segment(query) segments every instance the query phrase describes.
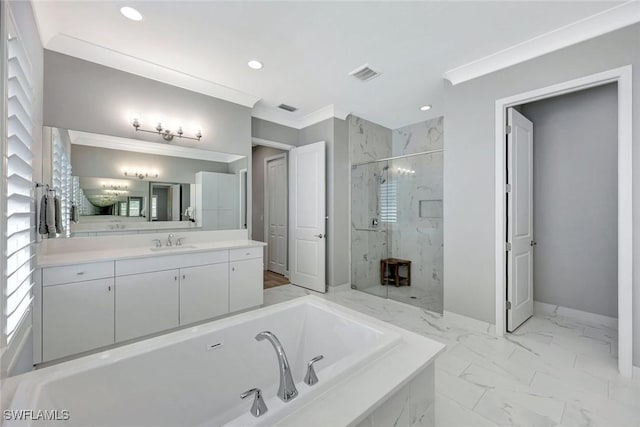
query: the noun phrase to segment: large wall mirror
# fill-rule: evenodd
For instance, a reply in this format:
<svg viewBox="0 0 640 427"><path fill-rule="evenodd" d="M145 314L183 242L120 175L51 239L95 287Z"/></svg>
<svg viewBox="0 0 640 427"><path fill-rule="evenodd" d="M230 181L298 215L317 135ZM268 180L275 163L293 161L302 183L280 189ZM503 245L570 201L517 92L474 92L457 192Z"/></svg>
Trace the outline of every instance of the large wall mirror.
<svg viewBox="0 0 640 427"><path fill-rule="evenodd" d="M247 158L240 155L209 151L195 148L129 139L57 128L46 128L45 133L51 140L51 180L56 196L61 199L61 217L66 230L60 235L78 237L165 231L215 230L247 228Z"/></svg>

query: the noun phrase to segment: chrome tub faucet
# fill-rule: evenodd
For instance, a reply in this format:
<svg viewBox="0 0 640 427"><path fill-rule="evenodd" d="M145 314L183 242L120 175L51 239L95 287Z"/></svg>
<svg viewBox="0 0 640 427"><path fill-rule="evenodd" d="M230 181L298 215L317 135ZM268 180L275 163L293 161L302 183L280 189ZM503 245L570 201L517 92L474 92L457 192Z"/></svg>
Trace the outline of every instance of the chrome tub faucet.
<svg viewBox="0 0 640 427"><path fill-rule="evenodd" d="M277 393L278 397L285 402L287 402L295 398L298 394L294 381L292 377L291 370L285 351L277 337L271 331L264 331L257 334L255 337L256 341L268 340L274 348L277 354L280 374L279 388Z"/></svg>

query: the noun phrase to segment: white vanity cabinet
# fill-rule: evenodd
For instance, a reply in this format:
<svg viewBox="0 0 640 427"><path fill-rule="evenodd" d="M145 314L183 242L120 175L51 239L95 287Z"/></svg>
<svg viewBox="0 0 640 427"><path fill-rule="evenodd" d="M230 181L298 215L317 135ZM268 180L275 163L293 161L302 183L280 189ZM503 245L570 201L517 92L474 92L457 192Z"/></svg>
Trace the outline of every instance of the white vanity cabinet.
<svg viewBox="0 0 640 427"><path fill-rule="evenodd" d="M179 323L179 269L161 271L116 277L115 322L115 338L117 342L139 337L177 327Z"/></svg>
<svg viewBox="0 0 640 427"><path fill-rule="evenodd" d="M42 309L39 325L33 334L38 341L41 333L42 351L35 355L36 364L138 338L213 318L232 312L258 306L263 303L263 246L228 249L204 250L187 253L155 254L68 265L42 267L41 293Z"/></svg>
<svg viewBox="0 0 640 427"><path fill-rule="evenodd" d="M180 288L179 292L180 314L180 324L184 325L223 315L229 313L229 263L218 264L190 267L180 269Z"/></svg>
<svg viewBox="0 0 640 427"><path fill-rule="evenodd" d="M229 301L230 311L238 311L263 304L263 247L258 248L236 249L230 251L229 276Z"/></svg>
<svg viewBox="0 0 640 427"><path fill-rule="evenodd" d="M51 360L72 354L79 353L114 343L114 278L108 278L88 281L53 285L43 287L42 319L43 323L43 360Z"/></svg>

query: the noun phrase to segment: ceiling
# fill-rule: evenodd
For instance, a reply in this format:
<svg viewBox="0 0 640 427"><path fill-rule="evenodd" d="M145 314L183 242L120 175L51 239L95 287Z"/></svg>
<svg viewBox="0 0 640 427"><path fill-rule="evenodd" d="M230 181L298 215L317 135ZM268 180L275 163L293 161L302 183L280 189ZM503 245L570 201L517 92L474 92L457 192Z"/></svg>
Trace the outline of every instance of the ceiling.
<svg viewBox="0 0 640 427"><path fill-rule="evenodd" d="M339 117L352 113L393 129L443 114L444 74L448 71L607 10L623 3L612 1L411 2L329 2L101 1L35 1L34 8L45 48L69 54L188 88L203 87L203 92L248 105L255 104L254 115L296 127L305 120L328 112ZM380 77L363 83L347 74L364 63L383 73ZM143 20L139 22L127 20L118 11L125 4L142 12ZM264 68L258 71L248 68L246 62L252 59L263 61ZM281 103L299 107L294 114L274 108ZM429 112L420 111L419 107L426 104L434 105Z"/></svg>

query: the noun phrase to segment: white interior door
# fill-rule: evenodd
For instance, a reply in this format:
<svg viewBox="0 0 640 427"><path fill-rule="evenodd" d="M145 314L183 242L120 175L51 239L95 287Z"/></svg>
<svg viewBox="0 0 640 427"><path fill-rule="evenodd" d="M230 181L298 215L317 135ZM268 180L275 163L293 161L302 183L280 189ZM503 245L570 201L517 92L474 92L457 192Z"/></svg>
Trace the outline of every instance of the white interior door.
<svg viewBox="0 0 640 427"><path fill-rule="evenodd" d="M267 263L267 269L276 273L284 275L286 269L287 251L287 192L287 165L285 156L265 160L266 165L265 170L266 176L265 183L266 187L265 196L265 202L266 206L265 213L266 217L267 253L268 258Z"/></svg>
<svg viewBox="0 0 640 427"><path fill-rule="evenodd" d="M326 237L325 220L326 213L325 186L325 142L319 142L296 148L289 151L290 190L289 211L290 237L289 252L290 283L323 293L326 291L325 270Z"/></svg>
<svg viewBox="0 0 640 427"><path fill-rule="evenodd" d="M533 231L533 123L513 108L508 108L507 113L510 130L507 134L507 177L510 190L507 194L507 305L507 331L512 332L533 314L533 248L534 244Z"/></svg>

